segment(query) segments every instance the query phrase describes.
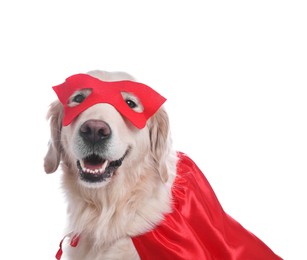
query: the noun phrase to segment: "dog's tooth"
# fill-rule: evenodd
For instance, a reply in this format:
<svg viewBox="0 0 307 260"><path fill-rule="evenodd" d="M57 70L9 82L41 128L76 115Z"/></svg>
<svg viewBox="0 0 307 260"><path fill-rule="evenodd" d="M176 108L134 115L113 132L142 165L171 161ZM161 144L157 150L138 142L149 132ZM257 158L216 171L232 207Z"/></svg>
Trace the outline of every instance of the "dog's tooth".
<svg viewBox="0 0 307 260"><path fill-rule="evenodd" d="M83 160L79 160L81 168L84 170L85 169Z"/></svg>
<svg viewBox="0 0 307 260"><path fill-rule="evenodd" d="M86 168L84 164L84 161L82 160L80 160L80 164L83 171L89 173L89 169Z"/></svg>
<svg viewBox="0 0 307 260"><path fill-rule="evenodd" d="M105 161L102 166L100 170L101 172L105 171L106 168L108 164L108 160L105 160Z"/></svg>

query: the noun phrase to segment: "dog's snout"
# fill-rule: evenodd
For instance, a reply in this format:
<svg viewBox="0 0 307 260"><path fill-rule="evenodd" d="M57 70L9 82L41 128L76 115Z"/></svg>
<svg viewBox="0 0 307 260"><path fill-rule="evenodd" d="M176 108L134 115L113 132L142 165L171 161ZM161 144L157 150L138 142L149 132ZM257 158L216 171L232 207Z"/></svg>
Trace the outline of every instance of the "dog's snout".
<svg viewBox="0 0 307 260"><path fill-rule="evenodd" d="M93 144L104 140L111 136L111 130L109 126L106 122L99 120L88 120L81 125L80 130L80 134L84 140L85 140Z"/></svg>

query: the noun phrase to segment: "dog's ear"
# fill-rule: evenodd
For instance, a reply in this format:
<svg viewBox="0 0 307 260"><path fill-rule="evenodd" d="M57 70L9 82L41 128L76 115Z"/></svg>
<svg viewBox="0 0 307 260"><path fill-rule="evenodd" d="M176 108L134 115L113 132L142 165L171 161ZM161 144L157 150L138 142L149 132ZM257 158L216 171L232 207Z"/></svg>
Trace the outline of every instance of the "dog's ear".
<svg viewBox="0 0 307 260"><path fill-rule="evenodd" d="M50 126L51 138L49 142L49 147L46 155L44 159L44 168L46 173L52 173L56 171L59 165L61 157L61 140L60 142L61 136L62 121L63 115L63 108L61 103L57 101L56 101L51 104L51 105L46 118L50 119Z"/></svg>
<svg viewBox="0 0 307 260"><path fill-rule="evenodd" d="M164 108L162 106L157 112L150 120L149 125L150 137L151 147L151 151L153 158L155 164L161 179L164 183L167 182L169 176L168 171L167 162L171 146L170 134L169 127L169 119L167 114Z"/></svg>

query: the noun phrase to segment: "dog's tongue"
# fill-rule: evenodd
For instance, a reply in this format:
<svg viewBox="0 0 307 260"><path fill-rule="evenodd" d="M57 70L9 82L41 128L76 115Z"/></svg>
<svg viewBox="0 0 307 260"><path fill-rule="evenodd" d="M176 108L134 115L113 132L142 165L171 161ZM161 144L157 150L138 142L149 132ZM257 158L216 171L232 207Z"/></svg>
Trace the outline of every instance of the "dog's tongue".
<svg viewBox="0 0 307 260"><path fill-rule="evenodd" d="M97 172L103 173L105 170L108 164L108 160L102 161L104 162L98 162L100 163L95 162L95 163L86 160L82 162L82 165L83 163L82 168L88 172L88 171L92 171L94 174L95 170Z"/></svg>
<svg viewBox="0 0 307 260"><path fill-rule="evenodd" d="M98 169L98 170L102 168L103 164L104 163L97 164L93 164L84 162L84 168L91 170L95 170Z"/></svg>

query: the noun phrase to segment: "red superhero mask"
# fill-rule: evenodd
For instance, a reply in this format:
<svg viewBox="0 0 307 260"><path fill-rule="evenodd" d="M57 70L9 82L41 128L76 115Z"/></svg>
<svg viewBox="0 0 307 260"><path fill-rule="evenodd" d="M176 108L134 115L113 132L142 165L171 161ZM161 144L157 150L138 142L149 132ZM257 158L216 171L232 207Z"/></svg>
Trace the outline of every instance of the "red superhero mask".
<svg viewBox="0 0 307 260"><path fill-rule="evenodd" d="M53 88L64 107L63 125L66 126L70 124L81 112L94 105L100 103L107 103L113 106L126 118L133 124L140 129L145 127L147 121L162 105L166 100L165 98L148 86L144 84L127 80L109 82L103 81L86 74L76 74L66 79L64 83L53 87ZM129 107L122 95L123 92L131 94L137 97L143 106L143 112L137 112ZM68 105L71 96L77 91L84 89L90 89L91 93L85 98L83 102L72 107Z"/></svg>

